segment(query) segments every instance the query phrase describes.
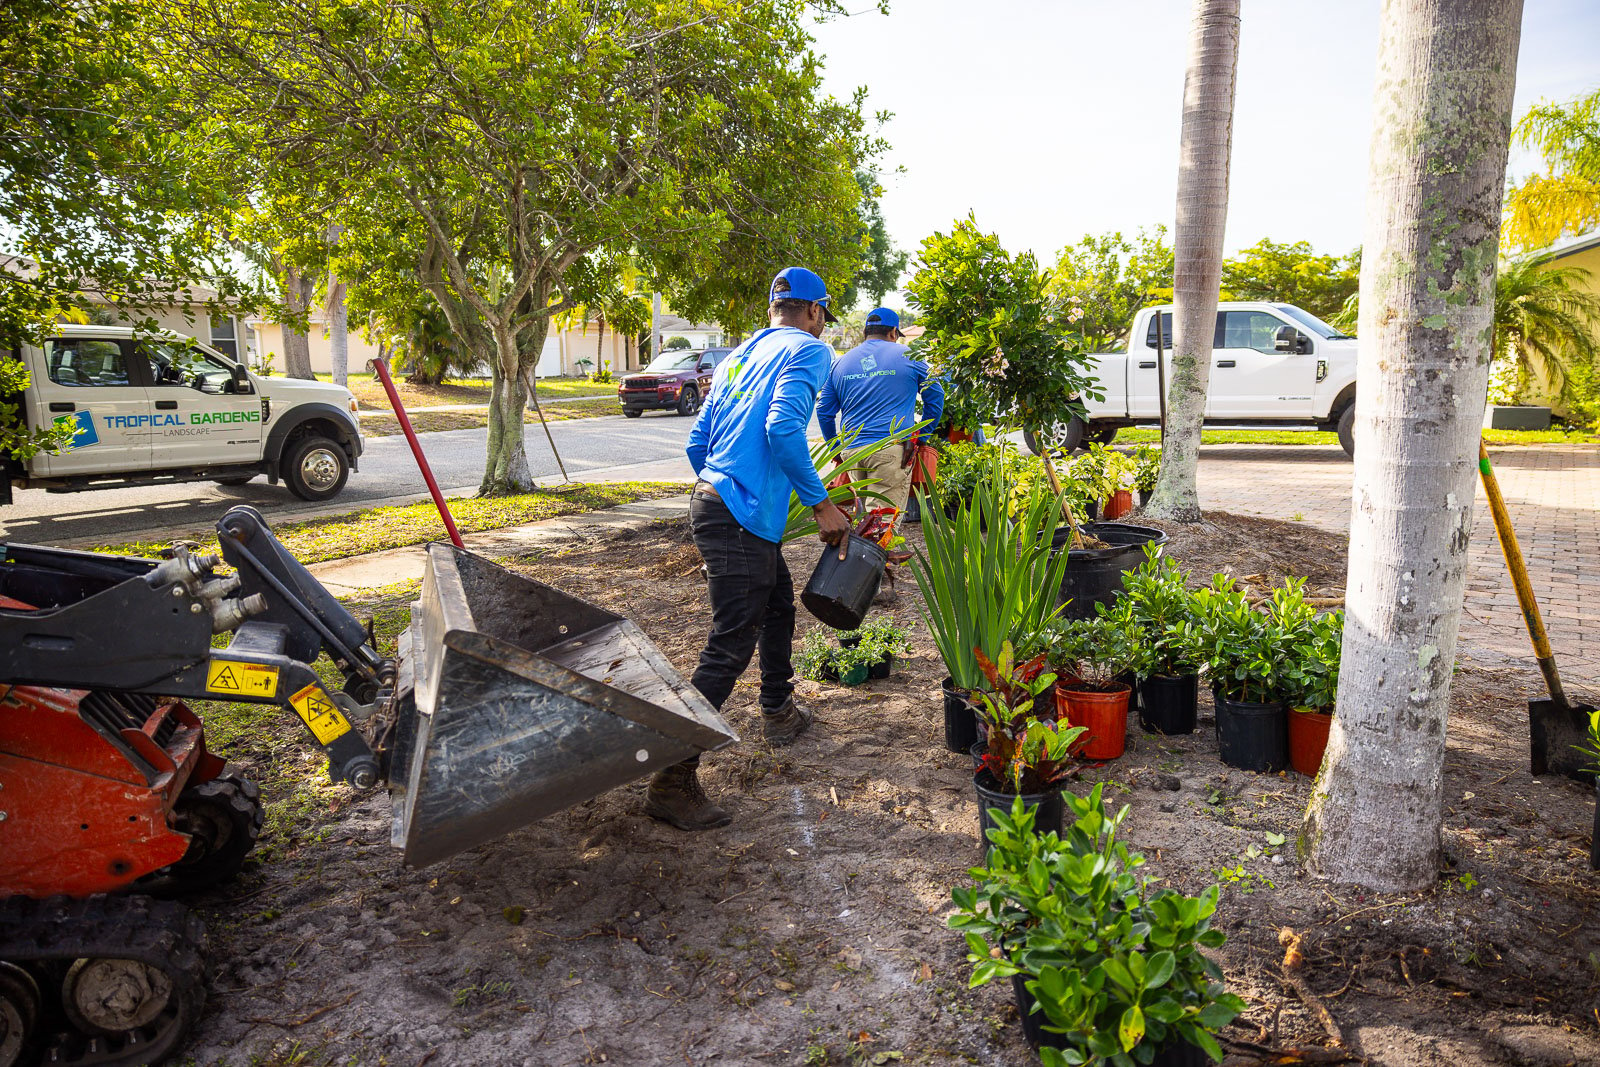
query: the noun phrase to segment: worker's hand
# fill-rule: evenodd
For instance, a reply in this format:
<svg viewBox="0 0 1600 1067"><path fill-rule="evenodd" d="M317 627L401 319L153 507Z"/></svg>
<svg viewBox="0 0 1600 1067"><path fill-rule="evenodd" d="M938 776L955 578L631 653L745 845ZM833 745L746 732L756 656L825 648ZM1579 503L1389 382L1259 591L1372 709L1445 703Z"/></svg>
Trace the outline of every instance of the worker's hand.
<svg viewBox="0 0 1600 1067"><path fill-rule="evenodd" d="M842 511L830 501L824 501L813 507L813 512L817 522L819 539L829 545L836 545L840 548L839 559L845 560L848 548L848 538L851 528L850 522Z"/></svg>

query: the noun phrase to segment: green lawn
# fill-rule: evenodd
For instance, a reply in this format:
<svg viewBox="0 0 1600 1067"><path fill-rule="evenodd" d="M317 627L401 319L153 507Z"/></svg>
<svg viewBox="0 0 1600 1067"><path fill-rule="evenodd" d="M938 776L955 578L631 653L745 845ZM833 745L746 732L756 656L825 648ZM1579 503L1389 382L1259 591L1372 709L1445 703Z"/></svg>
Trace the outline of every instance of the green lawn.
<svg viewBox="0 0 1600 1067"><path fill-rule="evenodd" d="M403 374L396 374L395 383L401 392L402 400L408 407L432 403L485 403L489 401L491 385L488 379L448 377L440 386L414 386L407 383ZM584 378L542 378L536 380L539 397L557 399L593 396L616 396L617 382L597 383ZM373 374L364 372L348 374L348 387L366 406L388 408L388 404L381 387ZM317 380L332 382L331 374L318 373Z"/></svg>
<svg viewBox="0 0 1600 1067"><path fill-rule="evenodd" d="M1318 431L1250 430L1204 430L1202 444L1309 445L1339 445L1337 433ZM1578 432L1552 431L1483 430L1483 438L1488 444L1496 446L1560 443L1593 443L1600 439L1597 435ZM1116 437L1115 444L1157 444L1160 440L1159 428L1153 427L1135 427L1120 430Z"/></svg>
<svg viewBox="0 0 1600 1067"><path fill-rule="evenodd" d="M349 514L283 524L273 531L295 558L307 564L444 539L447 534L432 502L411 505L373 508ZM618 482L587 485L567 491L540 490L527 494L494 498L462 497L447 501L456 526L463 534L495 529L607 508L635 501L684 494L687 485L664 482ZM97 546L96 551L122 555L157 556L167 542L132 542ZM216 552L216 541L212 539L202 542L202 551Z"/></svg>

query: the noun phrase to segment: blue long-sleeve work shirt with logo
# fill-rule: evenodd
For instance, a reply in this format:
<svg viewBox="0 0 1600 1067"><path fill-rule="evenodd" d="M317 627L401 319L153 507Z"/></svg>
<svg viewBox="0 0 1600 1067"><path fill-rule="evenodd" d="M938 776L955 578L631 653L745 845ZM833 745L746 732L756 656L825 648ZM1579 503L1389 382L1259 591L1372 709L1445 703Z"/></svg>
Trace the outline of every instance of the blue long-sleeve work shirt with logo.
<svg viewBox="0 0 1600 1067"><path fill-rule="evenodd" d="M944 392L939 380L930 378L928 364L909 357L907 346L872 337L838 358L819 393L817 409L818 423L826 439L838 435L837 419L842 418L844 434L856 433L851 448L873 444L923 420L936 427L943 412ZM916 402L920 393L924 407L920 420L916 413Z"/></svg>
<svg viewBox="0 0 1600 1067"><path fill-rule="evenodd" d="M740 525L765 540L780 543L787 518L791 489L806 506L814 506L828 497L810 457L806 435L817 396L831 365L831 347L793 326L764 330L728 357L716 368L709 396L690 433L686 451L697 477L713 486Z"/></svg>

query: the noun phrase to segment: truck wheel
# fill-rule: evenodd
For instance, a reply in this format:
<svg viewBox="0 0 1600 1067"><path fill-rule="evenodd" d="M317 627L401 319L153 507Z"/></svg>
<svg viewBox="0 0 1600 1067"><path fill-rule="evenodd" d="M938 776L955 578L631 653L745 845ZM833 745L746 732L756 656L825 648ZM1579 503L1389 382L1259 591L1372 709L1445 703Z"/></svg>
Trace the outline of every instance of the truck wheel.
<svg viewBox="0 0 1600 1067"><path fill-rule="evenodd" d="M1114 426L1106 427L1090 427L1085 434L1085 440L1102 445L1109 445L1115 440L1119 428Z"/></svg>
<svg viewBox="0 0 1600 1067"><path fill-rule="evenodd" d="M1063 427L1054 427L1035 429L1024 429L1024 441L1030 451L1037 455L1043 455L1046 450L1070 453L1083 446L1088 426L1081 419L1073 418Z"/></svg>
<svg viewBox="0 0 1600 1067"><path fill-rule="evenodd" d="M213 479L216 484L228 487L237 487L242 486L250 482L256 476L252 475L248 475Z"/></svg>
<svg viewBox="0 0 1600 1067"><path fill-rule="evenodd" d="M1337 423L1337 433L1340 444L1349 457L1354 458L1353 422L1354 424L1354 404L1353 402L1344 409Z"/></svg>
<svg viewBox="0 0 1600 1067"><path fill-rule="evenodd" d="M696 414L700 407L700 400L698 390L692 386L686 386L681 392L677 408L678 415L689 416Z"/></svg>
<svg viewBox="0 0 1600 1067"><path fill-rule="evenodd" d="M303 500L313 502L329 499L337 494L345 485L349 475L349 461L342 447L325 437L312 435L301 439L293 444L287 454L287 461L283 466L284 480L291 493Z"/></svg>

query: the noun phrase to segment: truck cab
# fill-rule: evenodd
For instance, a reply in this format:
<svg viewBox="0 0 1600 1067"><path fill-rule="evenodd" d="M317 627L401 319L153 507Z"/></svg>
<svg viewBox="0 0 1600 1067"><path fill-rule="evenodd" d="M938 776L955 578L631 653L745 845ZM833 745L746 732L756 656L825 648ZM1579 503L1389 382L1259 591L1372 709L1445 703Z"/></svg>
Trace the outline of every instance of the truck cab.
<svg viewBox="0 0 1600 1067"><path fill-rule="evenodd" d="M1214 332L1205 420L1207 426L1337 430L1347 452L1354 453L1348 429L1353 417L1357 341L1295 305L1269 302L1220 302ZM1090 367L1104 393L1103 400L1083 399L1088 418L1077 434L1089 440L1109 440L1120 427L1157 422L1162 415L1157 360L1164 357L1167 384L1171 379L1173 307L1168 305L1143 309L1135 316L1126 350L1095 354Z"/></svg>
<svg viewBox="0 0 1600 1067"><path fill-rule="evenodd" d="M200 342L174 333L137 331L126 327L64 325L40 345L24 344L14 354L27 365L32 382L17 401L29 426L66 425L76 431L70 446L56 452L42 452L26 462L0 457L0 475L20 487L66 492L158 482L204 481L239 485L262 473L308 502L331 498L343 488L363 449L355 398L346 388L334 384L257 376L240 363Z"/></svg>

